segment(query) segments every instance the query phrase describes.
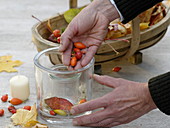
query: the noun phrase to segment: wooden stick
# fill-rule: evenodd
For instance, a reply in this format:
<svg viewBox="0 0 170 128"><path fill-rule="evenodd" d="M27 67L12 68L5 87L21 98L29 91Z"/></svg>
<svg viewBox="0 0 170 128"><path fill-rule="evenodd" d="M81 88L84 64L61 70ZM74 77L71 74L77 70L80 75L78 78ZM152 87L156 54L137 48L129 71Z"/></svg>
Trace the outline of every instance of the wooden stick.
<svg viewBox="0 0 170 128"><path fill-rule="evenodd" d="M70 8L77 8L77 0L70 0Z"/></svg>

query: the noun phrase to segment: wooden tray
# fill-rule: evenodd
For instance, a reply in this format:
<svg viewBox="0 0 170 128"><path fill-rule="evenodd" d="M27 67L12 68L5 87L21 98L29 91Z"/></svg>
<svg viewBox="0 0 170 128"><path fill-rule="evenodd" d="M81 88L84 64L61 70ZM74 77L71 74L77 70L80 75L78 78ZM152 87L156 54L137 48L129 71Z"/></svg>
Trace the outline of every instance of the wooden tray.
<svg viewBox="0 0 170 128"><path fill-rule="evenodd" d="M129 40L129 43L123 41L119 41L107 40L106 42L110 44L113 47L120 53L116 54L106 43L103 43L97 52L95 56L95 63L97 64L101 64L104 62L116 59L126 59L135 56L135 53L138 53L140 50L148 48L152 46L158 42L165 34L170 23L170 11L168 11L166 16L159 22L148 29L141 31L140 32L139 23L139 19L137 16L136 18L132 20L132 34L130 34L120 39L124 39ZM50 35L49 31L45 28L43 24L47 24L48 18L41 23L36 23L32 28L32 40L35 45L36 45L38 52L48 48L53 47L59 46L59 44L54 43L47 40L46 40L49 36ZM68 25L64 18L63 14L56 14L58 15L49 18L52 26L52 28L57 28L59 29L64 28ZM70 0L70 8L73 8L77 7L77 0ZM52 54L50 57L55 64L56 57L54 59ZM136 63L134 59L133 62L135 64L142 62L139 59Z"/></svg>

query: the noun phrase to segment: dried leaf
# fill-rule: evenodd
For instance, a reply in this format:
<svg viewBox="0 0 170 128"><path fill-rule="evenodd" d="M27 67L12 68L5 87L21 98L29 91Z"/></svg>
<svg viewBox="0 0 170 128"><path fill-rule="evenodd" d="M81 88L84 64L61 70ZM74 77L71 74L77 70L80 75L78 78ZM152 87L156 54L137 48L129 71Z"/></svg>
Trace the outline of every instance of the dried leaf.
<svg viewBox="0 0 170 128"><path fill-rule="evenodd" d="M45 103L52 109L54 110L57 109L66 110L70 110L73 105L71 102L66 99L62 98L54 97L50 97L52 98L45 99Z"/></svg>
<svg viewBox="0 0 170 128"><path fill-rule="evenodd" d="M26 127L31 126L37 123L37 113L36 104L34 104L31 108L31 110L30 111L23 109L18 109L16 113L11 116L12 121L14 125L19 125L24 126Z"/></svg>
<svg viewBox="0 0 170 128"><path fill-rule="evenodd" d="M0 72L6 71L7 72L17 72L17 70L12 67L16 67L19 66L23 64L24 63L18 60L14 61L10 59L12 59L12 56L0 56Z"/></svg>

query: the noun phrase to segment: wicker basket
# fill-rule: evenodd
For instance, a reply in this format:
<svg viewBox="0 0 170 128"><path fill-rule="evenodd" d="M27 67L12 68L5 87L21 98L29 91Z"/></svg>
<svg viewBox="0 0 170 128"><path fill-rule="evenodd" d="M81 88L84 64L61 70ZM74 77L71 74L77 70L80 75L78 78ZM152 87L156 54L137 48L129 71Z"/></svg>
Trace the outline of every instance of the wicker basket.
<svg viewBox="0 0 170 128"><path fill-rule="evenodd" d="M95 56L95 61L96 65L97 63L101 64L104 62L116 59L133 57L134 54L143 49L145 49L154 45L155 44L163 37L167 30L168 26L170 23L170 11L168 11L166 16L158 23L152 26L148 29L141 31L140 32L139 23L139 18L137 17L133 20L132 21L132 34L126 36L121 38L131 41L128 43L123 41L119 41L107 40L106 42L113 46L119 53L120 54L116 54L106 43L103 43L97 52ZM36 45L38 52L51 47L59 46L59 44L54 43L47 40L46 40L49 36L50 35L49 31L42 25L47 23L48 19L40 23L35 24L32 28L32 39L34 44ZM63 14L58 14L58 15L51 17L50 20L52 27L52 28L56 28L60 29L65 27L68 25L64 18ZM70 0L70 8L74 8L77 7L77 0ZM56 58L52 55L50 55L50 59L55 63L55 61L58 61L58 58Z"/></svg>

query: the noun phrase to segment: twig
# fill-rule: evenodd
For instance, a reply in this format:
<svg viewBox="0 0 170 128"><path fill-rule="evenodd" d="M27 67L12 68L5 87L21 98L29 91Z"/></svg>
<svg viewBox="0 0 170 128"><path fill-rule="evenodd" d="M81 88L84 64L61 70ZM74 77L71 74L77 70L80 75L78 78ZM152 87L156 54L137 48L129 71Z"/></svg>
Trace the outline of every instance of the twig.
<svg viewBox="0 0 170 128"><path fill-rule="evenodd" d="M114 48L108 43L104 41L116 54L116 55L120 54L118 51L117 52L115 48Z"/></svg>
<svg viewBox="0 0 170 128"><path fill-rule="evenodd" d="M49 28L46 24L45 26L45 23L44 23L39 19L36 17L32 15L33 18L37 20L44 25L44 27L48 29L49 31L49 32L53 33L54 32L50 29Z"/></svg>

